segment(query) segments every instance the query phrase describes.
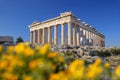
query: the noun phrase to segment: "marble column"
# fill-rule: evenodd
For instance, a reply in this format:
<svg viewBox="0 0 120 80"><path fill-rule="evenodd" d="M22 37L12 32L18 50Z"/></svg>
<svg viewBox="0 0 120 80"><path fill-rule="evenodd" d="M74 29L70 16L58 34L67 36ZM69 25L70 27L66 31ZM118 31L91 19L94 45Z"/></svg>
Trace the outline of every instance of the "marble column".
<svg viewBox="0 0 120 80"><path fill-rule="evenodd" d="M92 32L89 32L89 37L91 40L92 36Z"/></svg>
<svg viewBox="0 0 120 80"><path fill-rule="evenodd" d="M89 36L88 37L88 44L90 47L91 43L91 34L89 30L88 32Z"/></svg>
<svg viewBox="0 0 120 80"><path fill-rule="evenodd" d="M86 45L89 45L89 33L86 29Z"/></svg>
<svg viewBox="0 0 120 80"><path fill-rule="evenodd" d="M36 29L35 32L35 43L37 43L36 34Z"/></svg>
<svg viewBox="0 0 120 80"><path fill-rule="evenodd" d="M72 41L72 35L71 37L72 31L72 26L71 22L68 22L68 45L71 45Z"/></svg>
<svg viewBox="0 0 120 80"><path fill-rule="evenodd" d="M80 44L80 31L78 27L77 28L77 35L76 33L77 37L77 46L81 45Z"/></svg>
<svg viewBox="0 0 120 80"><path fill-rule="evenodd" d="M33 31L33 44L35 44L35 31Z"/></svg>
<svg viewBox="0 0 120 80"><path fill-rule="evenodd" d="M95 38L95 34L93 32L93 45L94 47Z"/></svg>
<svg viewBox="0 0 120 80"><path fill-rule="evenodd" d="M94 41L94 36L95 38L94 34L95 35L93 32L93 37L92 37Z"/></svg>
<svg viewBox="0 0 120 80"><path fill-rule="evenodd" d="M42 42L42 38L43 34L42 33L42 29L40 29L40 45Z"/></svg>
<svg viewBox="0 0 120 80"><path fill-rule="evenodd" d="M82 42L83 34L83 30L80 26L80 45L84 45L82 44L83 40Z"/></svg>
<svg viewBox="0 0 120 80"><path fill-rule="evenodd" d="M54 27L54 44L58 44L58 26L56 24Z"/></svg>
<svg viewBox="0 0 120 80"><path fill-rule="evenodd" d="M92 31L91 33L91 37L90 37L92 40L93 35Z"/></svg>
<svg viewBox="0 0 120 80"><path fill-rule="evenodd" d="M95 33L94 36L94 46L97 46L97 37Z"/></svg>
<svg viewBox="0 0 120 80"><path fill-rule="evenodd" d="M88 32L88 41L89 43L90 36L89 29Z"/></svg>
<svg viewBox="0 0 120 80"><path fill-rule="evenodd" d="M95 43L97 47L98 45L98 35L96 33L96 43Z"/></svg>
<svg viewBox="0 0 120 80"><path fill-rule="evenodd" d="M87 30L83 29L83 38L82 43L84 47L86 44L86 31Z"/></svg>
<svg viewBox="0 0 120 80"><path fill-rule="evenodd" d="M37 33L38 31L38 36L37 34L38 38L37 42L39 45L40 41L40 29L38 29Z"/></svg>
<svg viewBox="0 0 120 80"><path fill-rule="evenodd" d="M97 35L98 39L97 38L98 42L98 46L101 46L101 41L100 43L101 39L100 41L100 37L101 36Z"/></svg>
<svg viewBox="0 0 120 80"><path fill-rule="evenodd" d="M39 44L43 43L42 42L42 29L39 29L38 39L39 37L38 41L39 39Z"/></svg>
<svg viewBox="0 0 120 80"><path fill-rule="evenodd" d="M45 28L45 43L49 42L48 41L48 28Z"/></svg>
<svg viewBox="0 0 120 80"><path fill-rule="evenodd" d="M86 31L86 39L90 38L89 37L89 34L87 30Z"/></svg>
<svg viewBox="0 0 120 80"><path fill-rule="evenodd" d="M35 30L35 42L37 45L38 41L38 30Z"/></svg>
<svg viewBox="0 0 120 80"><path fill-rule="evenodd" d="M64 45L65 43L65 31L64 26L65 28L64 24L61 24L61 44Z"/></svg>
<svg viewBox="0 0 120 80"><path fill-rule="evenodd" d="M48 30L48 43L52 44L52 36L51 31L51 27L49 27Z"/></svg>
<svg viewBox="0 0 120 80"><path fill-rule="evenodd" d="M76 27L75 26L72 28L73 32L73 45L76 45Z"/></svg>
<svg viewBox="0 0 120 80"><path fill-rule="evenodd" d="M35 36L35 44L36 42L36 29L34 34Z"/></svg>
<svg viewBox="0 0 120 80"><path fill-rule="evenodd" d="M30 44L33 44L33 40L32 37L33 39L33 34L31 30L30 32Z"/></svg>
<svg viewBox="0 0 120 80"><path fill-rule="evenodd" d="M86 31L87 30L83 29L83 36L86 36Z"/></svg>
<svg viewBox="0 0 120 80"><path fill-rule="evenodd" d="M42 35L43 33L42 38L42 42L44 45L45 41L45 28L42 29Z"/></svg>
<svg viewBox="0 0 120 80"><path fill-rule="evenodd" d="M93 46L93 32L91 32L91 46Z"/></svg>

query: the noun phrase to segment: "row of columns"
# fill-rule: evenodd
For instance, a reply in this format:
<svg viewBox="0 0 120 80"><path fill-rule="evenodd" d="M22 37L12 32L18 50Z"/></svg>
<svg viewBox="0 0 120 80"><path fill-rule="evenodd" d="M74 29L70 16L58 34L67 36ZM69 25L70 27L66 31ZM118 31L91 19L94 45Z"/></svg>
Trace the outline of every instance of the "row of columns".
<svg viewBox="0 0 120 80"><path fill-rule="evenodd" d="M68 22L68 38L67 42L69 42L66 44L71 45L79 45L77 46L82 45L88 45L95 46L93 45L97 43L97 41L96 41L99 36L98 36L94 33L80 27L75 25L70 22ZM52 41L52 32L51 27L43 28L38 30L32 31L30 33L30 42L33 44L39 44L44 43L42 44L47 43L54 44L58 44L58 27L56 24L54 27L54 41ZM64 45L65 43L66 36L65 35L65 25L63 24L61 24L61 44ZM89 44L90 43L92 44Z"/></svg>

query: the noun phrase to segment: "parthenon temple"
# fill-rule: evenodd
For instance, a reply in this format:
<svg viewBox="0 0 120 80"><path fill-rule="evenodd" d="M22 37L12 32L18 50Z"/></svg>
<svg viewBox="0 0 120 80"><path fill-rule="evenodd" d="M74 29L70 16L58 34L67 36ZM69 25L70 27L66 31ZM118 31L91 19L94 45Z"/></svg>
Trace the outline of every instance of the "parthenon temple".
<svg viewBox="0 0 120 80"><path fill-rule="evenodd" d="M29 24L30 32L30 43L33 45L38 45L42 44L49 43L52 45L65 45L82 46L98 46L103 47L105 46L105 42L104 40L105 36L102 34L96 29L92 26L85 22L81 21L81 20L76 18L74 14L71 12L63 12L65 13L61 13L60 16L50 19L47 20L42 22L35 22L37 21L33 22L30 26Z"/></svg>

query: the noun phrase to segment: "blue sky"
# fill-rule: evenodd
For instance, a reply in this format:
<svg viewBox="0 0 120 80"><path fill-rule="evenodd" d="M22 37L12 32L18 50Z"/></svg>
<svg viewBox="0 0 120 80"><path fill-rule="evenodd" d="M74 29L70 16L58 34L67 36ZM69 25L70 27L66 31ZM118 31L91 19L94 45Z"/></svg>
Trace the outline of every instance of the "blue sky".
<svg viewBox="0 0 120 80"><path fill-rule="evenodd" d="M7 36L13 36L16 41L17 36L18 37L21 36L25 41L29 41L29 30L28 25L29 25L34 21L41 21L39 22L55 17L57 17L60 13L68 11L72 11L76 16L76 17L81 19L81 20L86 22L98 29L100 32L104 34L106 38L105 37L106 46L120 46L120 7L120 0L0 0L0 35Z"/></svg>

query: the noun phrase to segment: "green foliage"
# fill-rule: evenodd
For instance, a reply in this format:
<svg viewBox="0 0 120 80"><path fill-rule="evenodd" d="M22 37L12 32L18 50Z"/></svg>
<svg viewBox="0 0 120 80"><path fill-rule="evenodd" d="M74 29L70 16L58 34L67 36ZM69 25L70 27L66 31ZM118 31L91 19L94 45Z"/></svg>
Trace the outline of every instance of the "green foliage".
<svg viewBox="0 0 120 80"><path fill-rule="evenodd" d="M110 48L112 49L104 50L99 50L93 51L97 54L95 54L96 56L105 57L116 55L120 55L120 48Z"/></svg>
<svg viewBox="0 0 120 80"><path fill-rule="evenodd" d="M23 42L24 42L23 38L22 37L18 37L16 41L16 44Z"/></svg>
<svg viewBox="0 0 120 80"><path fill-rule="evenodd" d="M79 57L76 52L68 51L69 52L65 52L63 53L65 57L65 61L68 65L69 64L75 60L79 58Z"/></svg>
<svg viewBox="0 0 120 80"><path fill-rule="evenodd" d="M111 51L112 54L113 52L113 55L119 55L120 53L120 48L112 48Z"/></svg>

